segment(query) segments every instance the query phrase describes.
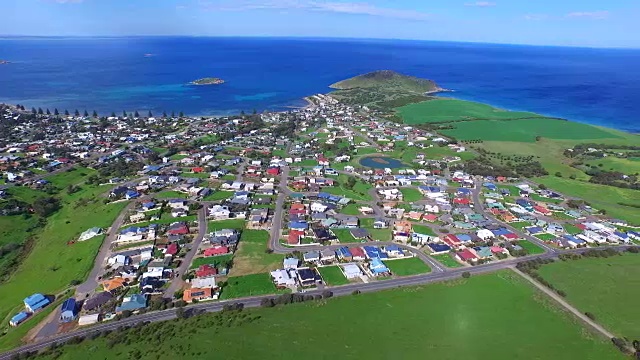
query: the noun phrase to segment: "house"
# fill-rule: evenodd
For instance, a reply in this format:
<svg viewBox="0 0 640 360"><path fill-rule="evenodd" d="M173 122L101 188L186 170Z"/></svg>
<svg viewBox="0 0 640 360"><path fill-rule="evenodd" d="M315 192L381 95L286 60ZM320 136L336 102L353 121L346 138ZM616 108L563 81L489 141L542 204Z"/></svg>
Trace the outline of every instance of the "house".
<svg viewBox="0 0 640 360"><path fill-rule="evenodd" d="M167 234L172 235L185 235L189 233L189 229L187 225L186 224L182 222L177 222L179 223L175 223L171 224L167 232Z"/></svg>
<svg viewBox="0 0 640 360"><path fill-rule="evenodd" d="M351 253L353 262L354 261L364 261L366 258L366 254L364 250L360 247L352 247L354 248L349 248L349 252Z"/></svg>
<svg viewBox="0 0 640 360"><path fill-rule="evenodd" d="M403 251L399 246L394 244L395 245L390 245L385 247L384 250L390 257L403 257L406 255Z"/></svg>
<svg viewBox="0 0 640 360"><path fill-rule="evenodd" d="M10 326L15 327L19 325L23 322L29 317L29 313L22 311L24 312L21 312L12 317L9 322Z"/></svg>
<svg viewBox="0 0 640 360"><path fill-rule="evenodd" d="M226 246L215 246L204 250L203 255L206 257L210 257L214 256L225 255L229 253L229 248Z"/></svg>
<svg viewBox="0 0 640 360"><path fill-rule="evenodd" d="M214 295L213 288L208 287L206 288L192 288L194 287L184 290L183 297L183 301L191 304L194 300L199 301L203 301L210 300L214 299Z"/></svg>
<svg viewBox="0 0 640 360"><path fill-rule="evenodd" d="M75 298L69 298L63 302L61 309L60 317L60 321L64 323L73 321L77 318L78 312L78 305Z"/></svg>
<svg viewBox="0 0 640 360"><path fill-rule="evenodd" d="M24 303L26 310L32 313L39 311L45 307L50 304L50 300L46 297L40 293L36 293L24 299Z"/></svg>
<svg viewBox="0 0 640 360"><path fill-rule="evenodd" d="M296 258L285 258L283 261L283 268L286 269L294 269L298 268L299 264L299 260Z"/></svg>
<svg viewBox="0 0 640 360"><path fill-rule="evenodd" d="M83 309L88 311L92 311L97 309L109 302L114 296L109 292L105 291L101 292L86 300L83 305Z"/></svg>
<svg viewBox="0 0 640 360"><path fill-rule="evenodd" d="M364 274L360 268L356 263L346 263L348 264L344 264L340 265L340 266L345 277L350 280L353 279L362 277Z"/></svg>
<svg viewBox="0 0 640 360"><path fill-rule="evenodd" d="M320 253L317 251L310 251L303 254L303 258L304 262L318 262L320 259Z"/></svg>
<svg viewBox="0 0 640 360"><path fill-rule="evenodd" d="M270 273L272 280L278 289L283 289L289 287L296 286L296 281L295 277L296 270L292 269L282 269L276 270Z"/></svg>
<svg viewBox="0 0 640 360"><path fill-rule="evenodd" d="M382 218L377 218L379 219L375 219L373 223L373 228L376 229L384 229L388 228L389 225L387 220Z"/></svg>
<svg viewBox="0 0 640 360"><path fill-rule="evenodd" d="M389 269L386 266L381 259L376 257L377 258L372 258L370 263L369 264L369 269L374 276L383 276L387 275L391 273Z"/></svg>
<svg viewBox="0 0 640 360"><path fill-rule="evenodd" d="M494 234L491 230L485 229L481 229L476 232L476 234L477 236L484 241L490 239L494 238Z"/></svg>
<svg viewBox="0 0 640 360"><path fill-rule="evenodd" d="M321 261L328 263L335 261L336 257L336 255L335 251L328 249L323 249L325 250L321 250L320 254L321 258Z"/></svg>
<svg viewBox="0 0 640 360"><path fill-rule="evenodd" d="M468 249L463 249L463 250L457 253L456 253L455 257L459 260L465 262L473 261L474 262L478 260L477 256L470 250Z"/></svg>
<svg viewBox="0 0 640 360"><path fill-rule="evenodd" d="M337 255L340 260L351 261L353 260L353 257L348 247L342 247L336 250Z"/></svg>
<svg viewBox="0 0 640 360"><path fill-rule="evenodd" d="M195 274L197 278L204 278L214 276L218 274L218 272L216 268L211 265L207 264L203 264L205 265L202 265L196 269Z"/></svg>
<svg viewBox="0 0 640 360"><path fill-rule="evenodd" d="M350 230L350 234L355 238L353 239L361 240L365 239L369 237L369 234L367 230L363 228L351 228Z"/></svg>
<svg viewBox="0 0 640 360"><path fill-rule="evenodd" d="M147 299L145 295L139 294L133 294L130 296L124 297L121 305L116 307L116 313L121 313L124 311L136 311L147 307Z"/></svg>
<svg viewBox="0 0 640 360"><path fill-rule="evenodd" d="M433 255L435 255L447 253L451 250L451 247L447 245L443 244L433 243L428 243L427 245L431 250Z"/></svg>
<svg viewBox="0 0 640 360"><path fill-rule="evenodd" d="M208 216L216 220L223 220L228 219L231 213L231 212L227 206L215 205L214 205L208 209Z"/></svg>
<svg viewBox="0 0 640 360"><path fill-rule="evenodd" d="M315 269L307 268L302 268L296 270L298 283L303 287L315 286L317 282L321 281L321 278Z"/></svg>
<svg viewBox="0 0 640 360"><path fill-rule="evenodd" d="M115 278L107 280L106 280L102 282L102 284L104 291L106 291L110 292L119 288L123 287L126 282L125 279L121 278Z"/></svg>

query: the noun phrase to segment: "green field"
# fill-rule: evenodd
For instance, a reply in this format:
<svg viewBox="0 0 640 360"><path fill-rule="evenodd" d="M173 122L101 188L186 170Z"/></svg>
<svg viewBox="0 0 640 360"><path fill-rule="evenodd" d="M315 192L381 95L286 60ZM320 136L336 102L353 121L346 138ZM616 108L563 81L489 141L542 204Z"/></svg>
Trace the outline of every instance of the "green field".
<svg viewBox="0 0 640 360"><path fill-rule="evenodd" d="M421 274L430 272L431 268L423 261L417 257L406 259L388 260L384 262L386 266L390 269L393 275L398 276L407 276Z"/></svg>
<svg viewBox="0 0 640 360"><path fill-rule="evenodd" d="M331 230L336 236L340 242L341 243L360 243L361 241L362 240L356 239L351 235L350 230L351 229L331 229Z"/></svg>
<svg viewBox="0 0 640 360"><path fill-rule="evenodd" d="M526 112L513 112L495 108L485 104L460 100L443 98L407 105L397 109L399 114L407 124L416 124L429 123L448 122L470 120L508 120L528 118L545 118L537 114Z"/></svg>
<svg viewBox="0 0 640 360"><path fill-rule="evenodd" d="M422 194L416 189L412 188L402 188L400 190L403 195L403 201L406 202L413 202L422 200L423 198Z"/></svg>
<svg viewBox="0 0 640 360"><path fill-rule="evenodd" d="M334 286L344 285L350 283L343 274L341 270L338 266L327 266L325 267L321 267L317 268L320 274L327 285Z"/></svg>
<svg viewBox="0 0 640 360"><path fill-rule="evenodd" d="M544 249L533 243L528 240L522 240L518 241L518 245L519 245L526 250L527 250L528 254L533 255L538 254L542 254L545 252Z"/></svg>
<svg viewBox="0 0 640 360"><path fill-rule="evenodd" d="M274 294L281 291L277 290L275 286L272 282L269 274L265 273L260 274L255 274L233 277L228 278L221 294L221 299L228 299L261 295L270 294Z"/></svg>
<svg viewBox="0 0 640 360"><path fill-rule="evenodd" d="M373 228L374 219L370 218L360 219L360 227L367 229L373 240L384 241L390 241L392 234L392 228L376 229Z"/></svg>
<svg viewBox="0 0 640 360"><path fill-rule="evenodd" d="M364 205L362 205L353 203L351 204L350 204L341 209L340 212L347 215L352 215L357 216L355 215L360 215L360 211L358 209Z"/></svg>
<svg viewBox="0 0 640 360"><path fill-rule="evenodd" d="M440 263L445 266L449 268L458 268L464 266L457 261L449 254L440 254L438 255L429 255L432 257Z"/></svg>
<svg viewBox="0 0 640 360"><path fill-rule="evenodd" d="M271 253L267 253L269 237L269 233L264 230L243 230L238 247L234 257L233 267L230 274L234 276L248 275L250 274L263 273L275 270L282 266L283 255Z"/></svg>
<svg viewBox="0 0 640 360"><path fill-rule="evenodd" d="M155 198L160 199L187 199L188 195L187 194L175 191L163 191L154 195Z"/></svg>
<svg viewBox="0 0 640 360"><path fill-rule="evenodd" d="M556 237L556 236L552 234L546 233L543 233L539 234L533 235L537 238L543 241L551 241L557 238Z"/></svg>
<svg viewBox="0 0 640 360"><path fill-rule="evenodd" d="M607 216L622 219L636 225L640 225L640 212L637 208L621 205L619 203L640 204L640 191L613 187L551 176L546 177L537 179L538 182L544 184L550 189L557 191L565 195L580 198L590 203L594 208L606 210Z"/></svg>
<svg viewBox="0 0 640 360"><path fill-rule="evenodd" d="M402 288L379 292L265 309L246 309L240 316L249 321L229 320L214 314L208 314L184 320L148 325L135 335L130 332L115 332L112 336L123 340L112 347L107 346L108 339L100 339L66 347L59 360L86 358L105 359L121 359L133 356L137 359L211 358L236 359L256 358L267 359L412 359L423 358L444 360L473 359L511 360L516 359L578 359L605 360L625 358L609 342L590 333L519 277L508 271L488 275L474 276L469 279L420 287ZM165 340L173 334L185 334L178 342Z"/></svg>
<svg viewBox="0 0 640 360"><path fill-rule="evenodd" d="M438 236L435 232L431 227L423 225L412 224L412 231L416 233L422 234L430 236Z"/></svg>
<svg viewBox="0 0 640 360"><path fill-rule="evenodd" d="M100 195L108 191L110 187L93 187L81 185L81 190L69 196L64 190L60 194L63 208L48 218L46 226L35 234L36 240L30 253L16 269L7 282L0 285L0 291L3 295L0 299L0 320L3 326L8 326L8 319L23 307L22 300L33 293L56 294L68 287L72 280L84 280L94 263L95 256L101 244L102 237L71 245L66 243L73 240L82 232L94 226L107 228L128 203L124 202L113 204L104 204L103 199ZM20 340L36 322L32 319L20 327L9 329L8 333L0 338L0 350L10 348L18 344ZM80 179L80 171L68 173L61 173L52 180L59 184ZM91 171L83 170L90 175Z"/></svg>
<svg viewBox="0 0 640 360"><path fill-rule="evenodd" d="M564 228L566 232L572 235L574 235L582 233L582 230L581 230L577 227L575 225L569 224L564 224Z"/></svg>
<svg viewBox="0 0 640 360"><path fill-rule="evenodd" d="M608 171L616 171L620 172L624 174L631 175L640 173L640 161L631 159L620 158L609 156L609 157L587 161L586 164L590 166L596 166L600 169ZM598 165L602 164L602 166Z"/></svg>
<svg viewBox="0 0 640 360"><path fill-rule="evenodd" d="M515 120L509 121L487 120L472 121L453 123L454 129L440 130L444 135L454 137L458 140L512 141L521 142L535 142L537 135L549 139L565 139L574 140L610 138L615 137L611 133L596 127L580 123L546 118L539 118L531 120Z"/></svg>
<svg viewBox="0 0 640 360"><path fill-rule="evenodd" d="M619 337L627 337L631 340L640 339L640 309L637 305L637 301L640 290L640 279L638 275L640 271L640 255L634 254L623 254L625 255L606 258L586 258L570 261L559 261L540 267L539 274L556 288L567 293L566 299L582 312L589 312L595 315L596 321Z"/></svg>
<svg viewBox="0 0 640 360"><path fill-rule="evenodd" d="M241 230L245 228L246 224L245 219L230 219L226 220L209 221L208 226L208 231L211 232L218 230L227 229L232 229Z"/></svg>
<svg viewBox="0 0 640 360"><path fill-rule="evenodd" d="M345 184L348 178L348 175L341 174L338 178L339 185L333 187L329 187L323 188L323 191L331 194L349 198L354 200L361 201L368 201L372 200L368 192L372 187L371 185L362 181L357 179L355 186L351 189L347 188Z"/></svg>
<svg viewBox="0 0 640 360"><path fill-rule="evenodd" d="M225 255L216 256L208 257L202 257L194 258L190 266L190 269L196 269L200 267L202 265L214 265L222 263L232 259L234 255L230 254Z"/></svg>

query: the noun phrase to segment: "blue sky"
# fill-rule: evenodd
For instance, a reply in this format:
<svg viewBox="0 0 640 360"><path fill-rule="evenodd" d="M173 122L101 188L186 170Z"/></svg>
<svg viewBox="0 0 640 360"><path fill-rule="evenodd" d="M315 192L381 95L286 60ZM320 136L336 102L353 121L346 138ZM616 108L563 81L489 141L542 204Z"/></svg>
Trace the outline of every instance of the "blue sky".
<svg viewBox="0 0 640 360"><path fill-rule="evenodd" d="M492 1L450 0L239 0L0 0L0 14L5 15L0 23L0 35L100 36L157 35L232 36L288 36L419 39L429 40L608 47L640 47L640 0L578 1L548 0L498 0Z"/></svg>

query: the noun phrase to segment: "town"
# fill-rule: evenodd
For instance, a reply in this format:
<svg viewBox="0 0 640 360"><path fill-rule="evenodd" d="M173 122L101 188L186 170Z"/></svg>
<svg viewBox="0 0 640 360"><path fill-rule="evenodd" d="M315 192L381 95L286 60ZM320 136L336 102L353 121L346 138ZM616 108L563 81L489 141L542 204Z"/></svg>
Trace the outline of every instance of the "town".
<svg viewBox="0 0 640 360"><path fill-rule="evenodd" d="M71 203L87 201L114 209L112 222L105 226L103 218L64 239L69 250L95 242L96 255L87 278L77 280L70 291L55 295L36 288L18 295L25 300L9 305L15 309L6 325L17 328L39 321L34 339L43 339L101 322L116 321L148 312L208 301L214 302L262 295L322 291L361 284L379 283L391 288L397 280L414 278L425 283L443 273L461 273L465 276L486 266L511 266L520 261L552 257L586 249L638 244L640 231L622 220L610 218L597 208L522 177L477 174L464 165L474 155L466 144L420 128L392 122L364 106L345 105L328 94L309 97L310 107L286 112L203 118L169 115L112 114L104 118L74 113L3 106L0 151L0 216L47 217ZM73 197L89 185L96 189L91 200ZM37 315L53 306L59 309L44 318ZM63 205L54 194L63 194Z"/></svg>

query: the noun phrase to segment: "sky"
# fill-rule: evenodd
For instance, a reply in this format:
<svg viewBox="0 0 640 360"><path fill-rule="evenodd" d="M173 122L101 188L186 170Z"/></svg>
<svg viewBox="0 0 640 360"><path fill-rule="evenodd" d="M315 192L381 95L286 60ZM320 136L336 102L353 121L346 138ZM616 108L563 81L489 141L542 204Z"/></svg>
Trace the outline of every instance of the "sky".
<svg viewBox="0 0 640 360"><path fill-rule="evenodd" d="M582 0L578 1L556 0L500 0L482 1L460 0L204 0L0 0L0 35L55 36L134 36L139 35L329 37L402 39L572 46L640 48L640 0Z"/></svg>

